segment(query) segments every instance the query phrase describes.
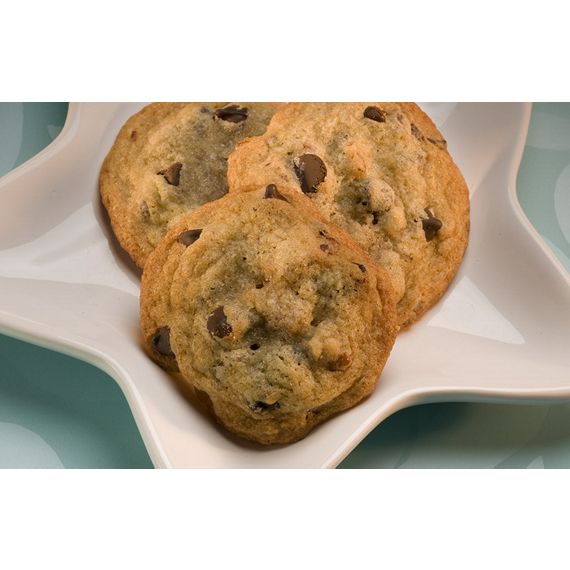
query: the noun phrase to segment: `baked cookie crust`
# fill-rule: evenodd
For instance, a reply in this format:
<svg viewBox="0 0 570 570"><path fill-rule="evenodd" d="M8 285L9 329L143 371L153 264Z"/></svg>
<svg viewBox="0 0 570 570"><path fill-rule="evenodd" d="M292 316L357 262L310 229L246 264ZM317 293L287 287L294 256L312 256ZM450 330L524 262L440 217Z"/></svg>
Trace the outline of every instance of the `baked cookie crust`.
<svg viewBox="0 0 570 570"><path fill-rule="evenodd" d="M398 334L393 288L387 273L342 230L327 222L306 196L284 186L270 184L251 192L228 195L178 219L147 261L142 277L141 324L144 348L151 358L170 371L177 371L198 391L208 395L216 418L233 433L262 444L291 443L305 436L311 428L333 415L354 405L372 392Z"/></svg>
<svg viewBox="0 0 570 570"><path fill-rule="evenodd" d="M343 228L388 271L395 287L399 323L402 328L413 323L441 297L454 277L467 246L469 230L469 195L465 181L447 150L447 143L428 116L415 103L290 103L277 112L264 134L241 142L229 157L228 174L230 193L248 191L270 182L295 188L306 195L330 221Z"/></svg>
<svg viewBox="0 0 570 570"><path fill-rule="evenodd" d="M100 195L109 215L113 230L120 243L138 266L142 268L148 256L176 217L224 195L227 191L227 159L237 142L248 137L262 134L279 104L269 103L152 103L131 117L121 129L102 166L99 182Z"/></svg>

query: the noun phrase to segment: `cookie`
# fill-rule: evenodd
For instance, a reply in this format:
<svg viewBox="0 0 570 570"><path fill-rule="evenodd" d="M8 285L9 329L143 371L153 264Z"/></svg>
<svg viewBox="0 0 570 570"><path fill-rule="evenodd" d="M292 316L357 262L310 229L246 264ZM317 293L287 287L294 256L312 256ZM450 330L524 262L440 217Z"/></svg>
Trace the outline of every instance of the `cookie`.
<svg viewBox="0 0 570 570"><path fill-rule="evenodd" d="M228 195L178 219L146 262L142 278L141 323L144 348L149 356L171 372L177 370L196 390L207 394L217 419L231 432L262 444L287 443L301 439L313 426L359 402L372 391L394 343L397 330L395 304L391 282L385 271L342 230L326 222L306 196L288 188L271 184L251 192Z"/></svg>
<svg viewBox="0 0 570 570"><path fill-rule="evenodd" d="M101 169L99 187L103 203L108 211L113 230L120 243L139 267L143 267L145 260L165 233L173 219L225 194L227 190L226 173L228 156L238 141L246 137L262 134L278 105L269 103L156 103L147 106L129 119L120 131Z"/></svg>
<svg viewBox="0 0 570 570"><path fill-rule="evenodd" d="M447 143L427 115L414 103L294 103L286 106L275 114L265 134L242 142L230 156L228 166L230 192L248 191L270 182L293 187L307 196L329 220L342 227L389 272L395 288L399 323L403 328L414 322L441 297L456 273L467 245L469 228L469 195L464 179L447 151Z"/></svg>

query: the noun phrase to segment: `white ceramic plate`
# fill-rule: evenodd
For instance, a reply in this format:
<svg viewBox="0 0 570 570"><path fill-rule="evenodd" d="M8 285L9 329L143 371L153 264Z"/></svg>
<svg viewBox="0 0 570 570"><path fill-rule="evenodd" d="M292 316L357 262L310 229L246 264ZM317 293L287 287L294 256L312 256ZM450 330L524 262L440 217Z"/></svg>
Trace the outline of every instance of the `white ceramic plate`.
<svg viewBox="0 0 570 570"><path fill-rule="evenodd" d="M114 240L97 197L97 179L100 165L122 123L142 105L132 104L71 104L65 127L57 139L41 153L0 180L0 331L78 357L98 366L115 378L124 392L153 462L159 467L332 467L339 463L370 430L396 410L420 402L449 400L570 399L570 279L561 265L547 249L522 212L515 195L515 180L530 117L530 104L422 104L442 130L470 188L472 197L472 231L469 249L458 276L443 300L409 331L400 335L377 390L366 402L324 424L298 444L263 450L231 438L198 412L180 395L166 374L146 358L140 347L138 324L139 275Z"/></svg>

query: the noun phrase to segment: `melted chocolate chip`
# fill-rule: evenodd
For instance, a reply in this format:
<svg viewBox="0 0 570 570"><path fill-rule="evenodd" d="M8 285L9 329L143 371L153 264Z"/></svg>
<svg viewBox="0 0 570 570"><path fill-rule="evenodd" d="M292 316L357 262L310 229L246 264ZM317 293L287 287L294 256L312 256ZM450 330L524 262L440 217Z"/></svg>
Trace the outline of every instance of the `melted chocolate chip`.
<svg viewBox="0 0 570 570"><path fill-rule="evenodd" d="M427 138L428 141L438 147L438 148L445 149L447 148L447 141L444 139L439 139Z"/></svg>
<svg viewBox="0 0 570 570"><path fill-rule="evenodd" d="M271 404L261 401L257 401L249 407L254 411L258 412L271 411L276 410L280 408L280 403L278 402Z"/></svg>
<svg viewBox="0 0 570 570"><path fill-rule="evenodd" d="M319 235L325 238L329 243L327 244L323 244L320 246L321 250L325 251L330 253L338 244L338 241L334 238L329 235L325 230L320 230Z"/></svg>
<svg viewBox="0 0 570 570"><path fill-rule="evenodd" d="M183 166L181 162L175 162L170 166L166 169L161 170L156 174L163 175L169 185L178 186L180 181L180 172Z"/></svg>
<svg viewBox="0 0 570 570"><path fill-rule="evenodd" d="M227 122L238 123L243 121L248 118L248 109L245 107L240 107L237 105L229 105L222 108L217 109L214 114L218 118Z"/></svg>
<svg viewBox="0 0 570 570"><path fill-rule="evenodd" d="M443 225L442 221L435 217L430 209L425 209L426 214L427 212L428 218L421 219L424 233L427 241L431 241L436 235Z"/></svg>
<svg viewBox="0 0 570 570"><path fill-rule="evenodd" d="M178 241L183 245L188 246L192 245L196 241L197 241L200 236L202 232L202 229L192 229L181 233L178 238Z"/></svg>
<svg viewBox="0 0 570 570"><path fill-rule="evenodd" d="M328 369L332 371L337 371L341 370L346 369L351 362L351 359L349 355L345 353L341 353L339 357L328 365Z"/></svg>
<svg viewBox="0 0 570 570"><path fill-rule="evenodd" d="M365 265L354 262L352 262L356 265L357 265L361 272L365 273L367 271Z"/></svg>
<svg viewBox="0 0 570 570"><path fill-rule="evenodd" d="M160 354L166 356L171 357L175 356L171 349L170 340L170 328L167 326L158 329L152 338L153 349Z"/></svg>
<svg viewBox="0 0 570 570"><path fill-rule="evenodd" d="M294 171L300 183L302 191L305 193L313 193L317 192L317 188L325 179L327 174L327 170L323 161L317 156L313 154L304 154L294 160Z"/></svg>
<svg viewBox="0 0 570 570"><path fill-rule="evenodd" d="M374 106L368 106L364 111L363 115L364 117L377 122L386 122L386 113L378 107Z"/></svg>
<svg viewBox="0 0 570 570"><path fill-rule="evenodd" d="M227 319L223 306L219 306L209 316L207 320L207 328L211 335L220 338L224 338L228 336L232 333L232 328Z"/></svg>
<svg viewBox="0 0 570 570"><path fill-rule="evenodd" d="M421 141L425 140L425 138L421 131L419 129L415 124L411 124L411 132L414 137Z"/></svg>
<svg viewBox="0 0 570 570"><path fill-rule="evenodd" d="M277 185L271 184L267 186L267 187L264 194L264 199L276 199L288 202L287 198L280 193L277 189Z"/></svg>

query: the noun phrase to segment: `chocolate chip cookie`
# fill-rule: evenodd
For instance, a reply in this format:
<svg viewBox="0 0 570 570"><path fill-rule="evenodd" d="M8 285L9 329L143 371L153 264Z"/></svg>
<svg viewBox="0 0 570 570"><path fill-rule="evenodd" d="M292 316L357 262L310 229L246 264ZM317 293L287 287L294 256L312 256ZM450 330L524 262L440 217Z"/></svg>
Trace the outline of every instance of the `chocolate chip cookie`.
<svg viewBox="0 0 570 570"><path fill-rule="evenodd" d="M247 137L263 133L278 104L265 103L156 103L147 106L130 118L122 128L102 167L100 175L100 193L110 218L113 230L122 246L141 268L174 218L207 202L219 198L227 192L227 158L237 142Z"/></svg>
<svg viewBox="0 0 570 570"><path fill-rule="evenodd" d="M264 135L244 140L229 157L228 172L230 192L248 191L270 182L295 187L312 200L329 220L343 228L389 272L396 291L399 324L403 327L413 323L443 294L456 273L467 244L469 228L469 195L464 179L447 151L447 143L427 115L414 103L292 103L277 111Z"/></svg>
<svg viewBox="0 0 570 570"><path fill-rule="evenodd" d="M388 357L397 332L395 303L391 282L385 271L352 240L346 232L326 222L310 200L294 189L270 184L250 192L228 195L179 218L148 259L143 272L141 298L141 324L145 350L156 361L169 370L177 370L197 390L208 395L217 419L230 431L261 444L288 443L302 438L311 428L327 418L358 403L372 391Z"/></svg>

